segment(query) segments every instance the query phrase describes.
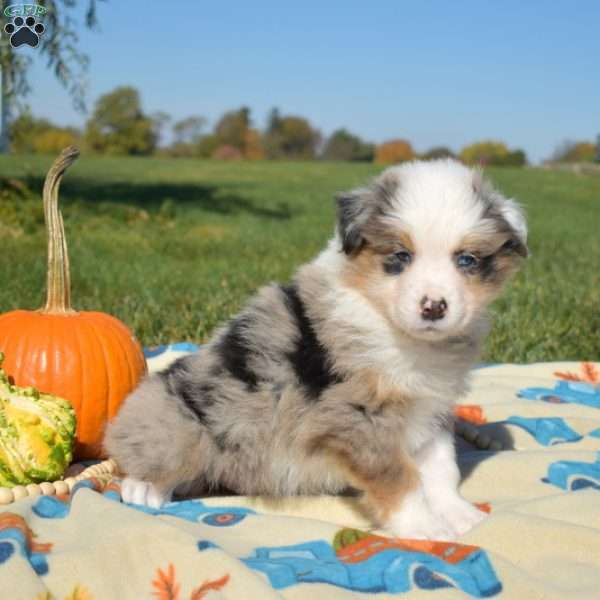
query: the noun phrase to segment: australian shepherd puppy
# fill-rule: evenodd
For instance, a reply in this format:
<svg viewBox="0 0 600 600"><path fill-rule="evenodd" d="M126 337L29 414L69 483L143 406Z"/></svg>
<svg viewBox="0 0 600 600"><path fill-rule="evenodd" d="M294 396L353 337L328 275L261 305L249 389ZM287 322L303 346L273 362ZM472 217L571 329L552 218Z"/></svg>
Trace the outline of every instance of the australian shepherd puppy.
<svg viewBox="0 0 600 600"><path fill-rule="evenodd" d="M270 285L260 290L241 313L226 324L200 352L177 360L166 371L146 377L108 427L104 446L126 476L121 489L125 501L158 507L175 493L186 496L221 487L243 495L335 494L351 486L359 491L376 525L408 538L455 539L479 522L485 516L457 493L459 477L453 440L453 405L467 391L469 375L487 329L486 308L527 253L525 217L516 203L502 196L478 173L450 159L431 162L413 162L390 168L365 187L337 196L337 233L318 257L300 268L289 285Z"/></svg>

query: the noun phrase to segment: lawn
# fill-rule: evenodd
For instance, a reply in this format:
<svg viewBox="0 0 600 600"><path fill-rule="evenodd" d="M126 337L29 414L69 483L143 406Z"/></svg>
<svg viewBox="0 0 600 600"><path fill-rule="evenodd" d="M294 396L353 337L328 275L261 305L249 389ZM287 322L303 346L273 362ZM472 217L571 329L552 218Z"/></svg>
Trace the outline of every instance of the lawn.
<svg viewBox="0 0 600 600"><path fill-rule="evenodd" d="M179 159L83 157L72 167L62 183L61 200L70 252L75 309L108 311L130 325L145 346L177 340L205 341L217 324L237 311L248 296L265 282L287 280L297 266L315 256L333 229L333 194L361 183L379 170L374 165L324 162L298 163L261 162L231 163ZM530 219L531 259L494 306L494 326L482 358L491 362L526 362L571 359L600 359L600 310L599 297L600 233L600 177L531 169L505 169L489 170L489 176L504 192L524 203ZM0 157L0 178L16 178L28 186L18 194L5 179L0 179L0 282L0 313L16 308L35 309L44 303L46 250L40 192L50 158L37 156Z"/></svg>

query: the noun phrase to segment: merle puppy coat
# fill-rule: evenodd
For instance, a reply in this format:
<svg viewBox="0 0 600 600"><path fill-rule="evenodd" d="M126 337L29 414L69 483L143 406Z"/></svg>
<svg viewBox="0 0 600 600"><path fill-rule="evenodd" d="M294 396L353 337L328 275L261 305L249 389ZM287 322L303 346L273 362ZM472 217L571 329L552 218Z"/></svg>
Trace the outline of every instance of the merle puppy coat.
<svg viewBox="0 0 600 600"><path fill-rule="evenodd" d="M395 534L414 538L455 539L485 516L460 496L452 433L452 405L468 388L468 375L487 329L486 307L527 253L525 220L519 207L493 189L478 173L453 161L411 162L385 171L366 187L339 195L336 233L324 251L312 262L300 268L289 285L271 285L260 290L241 313L224 326L199 353L181 358L161 373L148 376L128 398L106 432L105 447L127 476L122 485L124 500L157 506L177 494L197 494L222 487L243 495L335 494L350 486L359 490L375 525L390 528Z"/></svg>

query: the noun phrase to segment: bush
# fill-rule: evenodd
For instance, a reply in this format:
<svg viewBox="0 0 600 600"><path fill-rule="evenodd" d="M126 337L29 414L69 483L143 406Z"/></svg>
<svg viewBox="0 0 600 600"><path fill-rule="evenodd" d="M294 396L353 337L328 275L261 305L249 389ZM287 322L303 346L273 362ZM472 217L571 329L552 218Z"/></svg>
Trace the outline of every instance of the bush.
<svg viewBox="0 0 600 600"><path fill-rule="evenodd" d="M597 146L590 142L575 142L565 141L555 151L551 160L558 162L595 162L597 158Z"/></svg>
<svg viewBox="0 0 600 600"><path fill-rule="evenodd" d="M509 152L508 148L504 143L495 141L482 141L467 146L461 150L460 155L461 160L467 164L472 165L480 164L481 165L487 165L497 163L505 159Z"/></svg>
<svg viewBox="0 0 600 600"><path fill-rule="evenodd" d="M212 135L207 135L201 138L196 148L196 153L199 157L206 158L210 158L215 152L220 145L219 141L216 136Z"/></svg>
<svg viewBox="0 0 600 600"><path fill-rule="evenodd" d="M33 152L57 154L65 147L76 143L78 139L77 132L67 128L59 128L54 127L38 135L33 141Z"/></svg>
<svg viewBox="0 0 600 600"><path fill-rule="evenodd" d="M326 143L322 156L322 158L330 160L363 161L369 162L373 160L375 151L373 145L365 142L359 137L351 133L345 129L338 129L331 134Z"/></svg>
<svg viewBox="0 0 600 600"><path fill-rule="evenodd" d="M379 164L392 164L407 161L414 158L415 154L410 143L404 140L397 139L385 142L377 146L375 153L375 162Z"/></svg>
<svg viewBox="0 0 600 600"><path fill-rule="evenodd" d="M448 148L444 146L438 146L433 148L422 154L420 158L423 160L433 160L445 158L456 158L456 155Z"/></svg>
<svg viewBox="0 0 600 600"><path fill-rule="evenodd" d="M14 120L10 125L9 135L11 140L11 151L19 153L31 152L36 153L57 153L65 147L76 142L80 134L76 129L57 127L48 120L41 118L35 118L29 111L25 111Z"/></svg>

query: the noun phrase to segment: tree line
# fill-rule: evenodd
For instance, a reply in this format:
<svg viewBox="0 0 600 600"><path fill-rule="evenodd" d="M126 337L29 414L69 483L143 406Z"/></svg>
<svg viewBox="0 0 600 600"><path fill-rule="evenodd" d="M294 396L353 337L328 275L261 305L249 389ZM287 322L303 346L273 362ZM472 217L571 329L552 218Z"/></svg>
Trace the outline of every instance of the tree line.
<svg viewBox="0 0 600 600"><path fill-rule="evenodd" d="M392 164L415 158L432 159L446 157L456 157L468 164L482 164L498 166L522 166L527 164L527 157L523 149L509 149L504 143L496 141L483 141L466 146L457 155L445 146L435 147L422 154L417 154L408 140L399 139L390 140L380 144L370 143L344 128L338 129L326 138L304 117L283 114L275 107L269 113L266 126L262 131L253 126L250 109L245 107L225 112L209 131L204 117L195 114L174 122L164 111L148 115L143 109L139 92L133 87L123 86L99 97L90 116L82 130L70 127L60 127L43 118L36 118L29 112L23 112L10 125L11 150L15 152L55 153L70 143L79 144L91 153L122 155L165 155L175 157L192 157L228 160L258 160L265 159L310 160L315 159L375 162L381 164ZM555 152L554 160L595 160L595 145L588 143L565 143ZM171 132L169 143L165 144L164 139L169 127Z"/></svg>

